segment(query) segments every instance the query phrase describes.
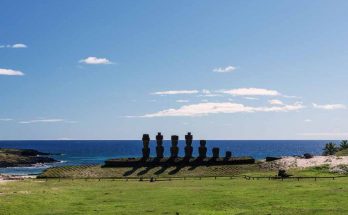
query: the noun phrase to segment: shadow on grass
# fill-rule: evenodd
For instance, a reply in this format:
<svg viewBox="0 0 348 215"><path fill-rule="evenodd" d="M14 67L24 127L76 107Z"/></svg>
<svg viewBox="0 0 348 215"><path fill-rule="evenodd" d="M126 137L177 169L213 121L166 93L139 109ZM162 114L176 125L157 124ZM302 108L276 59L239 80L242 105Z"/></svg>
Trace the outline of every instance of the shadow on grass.
<svg viewBox="0 0 348 215"><path fill-rule="evenodd" d="M167 166L162 166L159 170L154 173L155 175L159 175L165 172L168 168Z"/></svg>
<svg viewBox="0 0 348 215"><path fill-rule="evenodd" d="M176 166L176 168L168 173L169 175L173 175L179 172L182 168L182 166Z"/></svg>
<svg viewBox="0 0 348 215"><path fill-rule="evenodd" d="M122 175L124 176L130 176L131 175L139 169L139 167L133 167L131 170L127 171Z"/></svg>
<svg viewBox="0 0 348 215"><path fill-rule="evenodd" d="M136 174L139 175L137 176L143 175L149 172L150 170L154 168L155 167L145 167L147 168L143 170Z"/></svg>

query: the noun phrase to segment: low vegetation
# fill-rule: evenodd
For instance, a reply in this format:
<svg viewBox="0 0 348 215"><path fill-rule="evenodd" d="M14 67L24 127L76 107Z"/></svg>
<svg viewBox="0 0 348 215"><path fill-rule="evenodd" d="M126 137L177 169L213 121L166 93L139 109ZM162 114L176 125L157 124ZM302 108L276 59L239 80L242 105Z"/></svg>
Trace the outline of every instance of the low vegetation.
<svg viewBox="0 0 348 215"><path fill-rule="evenodd" d="M348 141L346 140L342 140L344 141L341 141L339 146L332 142L326 143L323 149L323 154L324 156L333 155L345 156L348 155Z"/></svg>

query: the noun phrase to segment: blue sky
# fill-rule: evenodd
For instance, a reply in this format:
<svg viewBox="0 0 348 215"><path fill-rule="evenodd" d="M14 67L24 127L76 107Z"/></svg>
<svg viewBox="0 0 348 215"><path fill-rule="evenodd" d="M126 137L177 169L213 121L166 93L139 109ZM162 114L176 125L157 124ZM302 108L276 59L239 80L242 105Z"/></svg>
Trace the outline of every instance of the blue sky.
<svg viewBox="0 0 348 215"><path fill-rule="evenodd" d="M347 1L152 1L5 1L0 2L0 121L0 139L139 139L144 132L154 136L157 131L162 131L167 139L172 134L183 136L185 132L191 131L195 138L218 139L341 139L348 138L348 96L347 92L348 68L348 30Z"/></svg>

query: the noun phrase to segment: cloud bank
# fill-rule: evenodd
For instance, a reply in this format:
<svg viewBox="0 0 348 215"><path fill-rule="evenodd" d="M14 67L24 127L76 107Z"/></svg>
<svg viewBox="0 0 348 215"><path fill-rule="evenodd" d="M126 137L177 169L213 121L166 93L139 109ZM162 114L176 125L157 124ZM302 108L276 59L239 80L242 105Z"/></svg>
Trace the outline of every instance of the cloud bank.
<svg viewBox="0 0 348 215"><path fill-rule="evenodd" d="M282 95L278 92L279 91L266 89L258 88L239 88L237 89L225 90L221 90L218 92L235 96L278 96Z"/></svg>
<svg viewBox="0 0 348 215"><path fill-rule="evenodd" d="M189 105L185 105L177 109L168 109L153 113L140 116L145 118L160 117L186 116L195 117L199 116L203 116L211 114L228 113L243 113L266 112L283 112L296 111L305 108L301 103L296 103L292 105L261 107L246 106L238 103L224 102L219 103L201 103Z"/></svg>

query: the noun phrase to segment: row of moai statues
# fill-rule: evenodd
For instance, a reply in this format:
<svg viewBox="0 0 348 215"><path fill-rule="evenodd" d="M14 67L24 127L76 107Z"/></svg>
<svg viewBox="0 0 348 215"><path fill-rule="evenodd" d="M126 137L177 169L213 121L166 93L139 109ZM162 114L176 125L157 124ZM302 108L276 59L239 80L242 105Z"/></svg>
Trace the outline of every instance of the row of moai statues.
<svg viewBox="0 0 348 215"><path fill-rule="evenodd" d="M186 136L185 134L185 139L186 145L184 149L185 151L185 158L192 158L193 150L192 144L193 140L193 135L189 131ZM170 157L173 158L177 158L179 153L179 149L178 144L179 140L179 136L175 135L172 135L171 138ZM156 135L156 144L157 142L156 151L156 158L162 158L164 157L163 136L160 132ZM150 137L148 134L144 134L142 139L143 143L143 147L142 152L145 159L150 157L150 150L149 145L150 141ZM200 145L198 149L199 154L199 158L206 158L207 156L206 140L200 140ZM213 148L212 150L213 158L219 158L219 152L220 152L219 148ZM232 154L229 150L228 152L227 150L225 158L229 158L233 155Z"/></svg>

